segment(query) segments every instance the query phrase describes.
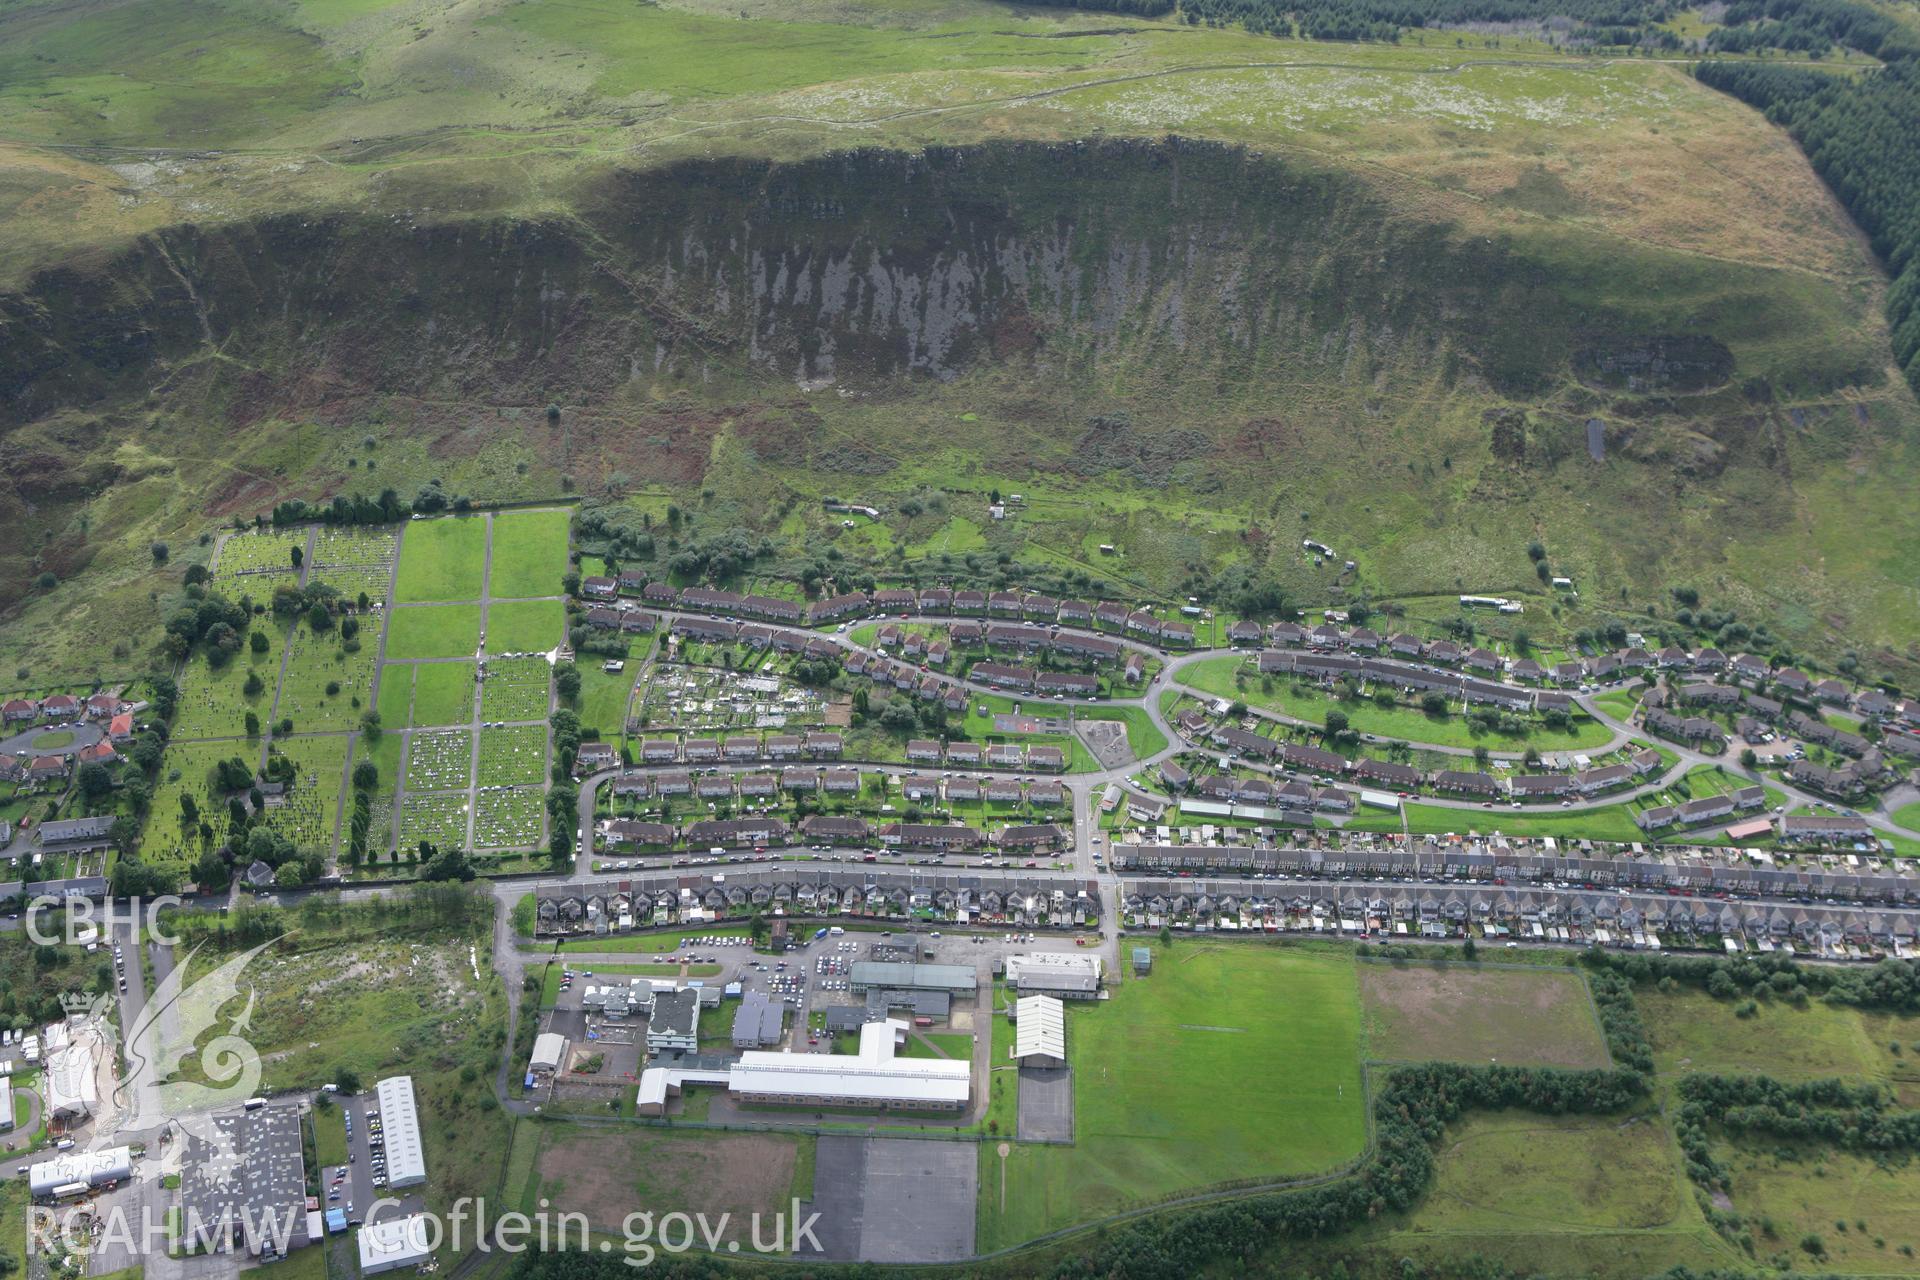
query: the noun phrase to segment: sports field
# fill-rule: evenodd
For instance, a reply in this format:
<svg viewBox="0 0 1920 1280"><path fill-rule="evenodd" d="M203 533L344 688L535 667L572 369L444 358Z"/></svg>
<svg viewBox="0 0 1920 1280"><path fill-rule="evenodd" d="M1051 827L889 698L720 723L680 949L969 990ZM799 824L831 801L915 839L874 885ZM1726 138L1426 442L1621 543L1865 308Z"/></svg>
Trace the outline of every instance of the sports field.
<svg viewBox="0 0 1920 1280"><path fill-rule="evenodd" d="M1360 1072L1361 1016L1351 951L1184 942L1155 950L1152 976L1126 982L1109 1001L1068 1004L1067 1047L1075 1073L1075 1146L1014 1145L1003 1166L996 1143L982 1144L977 1246L983 1252L1139 1203L1231 1181L1308 1175L1338 1167L1360 1154L1367 1134Z"/></svg>
<svg viewBox="0 0 1920 1280"><path fill-rule="evenodd" d="M411 521L405 526L395 587L395 603L413 603L476 600L481 594L486 553L486 523L480 517L452 517L440 519Z"/></svg>
<svg viewBox="0 0 1920 1280"><path fill-rule="evenodd" d="M1570 970L1539 967L1446 966L1368 961L1357 966L1367 1037L1367 1057L1377 1061L1446 1061L1578 1068L1607 1066L1609 1056L1581 975Z"/></svg>

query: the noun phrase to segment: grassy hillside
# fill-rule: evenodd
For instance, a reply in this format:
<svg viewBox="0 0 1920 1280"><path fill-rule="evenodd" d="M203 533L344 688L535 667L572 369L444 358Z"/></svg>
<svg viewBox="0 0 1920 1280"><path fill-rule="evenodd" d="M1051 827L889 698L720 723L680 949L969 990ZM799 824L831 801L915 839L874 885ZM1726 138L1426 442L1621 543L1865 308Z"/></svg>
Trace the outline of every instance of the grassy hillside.
<svg viewBox="0 0 1920 1280"><path fill-rule="evenodd" d="M1417 32L1397 47L1297 42L1165 22L937 0L731 6L327 3L141 8L167 39L139 41L118 5L0 5L0 384L8 446L0 526L34 553L0 564L0 664L78 676L139 665L177 572L216 524L286 497L412 489L432 478L475 497L607 495L657 520L671 501L692 514L687 543L737 526L772 540L771 577L831 547L866 570L1050 575L1089 590L1167 596L1273 579L1303 603L1392 598L1418 616L1463 590L1533 595L1535 639L1658 602L1679 581L1801 647L1906 671L1920 610L1905 580L1920 538L1909 502L1916 407L1889 367L1879 271L1790 144L1753 114L1658 60L1571 59L1539 47ZM1537 537L1582 593L1553 610L1523 551ZM818 508L827 494L877 502L887 518L847 531ZM1339 582L1297 553L1306 535L1358 562ZM1013 521L986 520L992 488L1029 499Z"/></svg>

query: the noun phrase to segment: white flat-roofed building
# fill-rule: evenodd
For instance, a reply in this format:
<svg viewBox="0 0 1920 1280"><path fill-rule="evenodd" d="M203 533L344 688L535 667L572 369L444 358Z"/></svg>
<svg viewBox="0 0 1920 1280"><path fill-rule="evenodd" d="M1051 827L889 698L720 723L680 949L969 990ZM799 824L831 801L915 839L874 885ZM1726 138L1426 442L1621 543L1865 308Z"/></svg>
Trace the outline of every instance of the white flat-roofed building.
<svg viewBox="0 0 1920 1280"><path fill-rule="evenodd" d="M0 1077L0 1131L11 1130L14 1126L14 1108L11 1078Z"/></svg>
<svg viewBox="0 0 1920 1280"><path fill-rule="evenodd" d="M1100 990L1101 960L1099 955L1081 952L1041 952L1010 956L1006 962L1006 980L1020 996L1049 995L1064 999L1096 999Z"/></svg>
<svg viewBox="0 0 1920 1280"><path fill-rule="evenodd" d="M960 1111L966 1107L970 1096L971 1068L970 1062L896 1057L896 1048L907 1032L908 1024L896 1018L867 1024L861 1028L859 1050L854 1056L758 1051L744 1052L728 1073L728 1092L741 1101L790 1105L867 1107L884 1110Z"/></svg>
<svg viewBox="0 0 1920 1280"><path fill-rule="evenodd" d="M77 1183L95 1187L111 1182L127 1181L132 1175L132 1153L130 1147L123 1146L90 1152L72 1152L29 1166L30 1193L36 1197L51 1194L58 1188Z"/></svg>
<svg viewBox="0 0 1920 1280"><path fill-rule="evenodd" d="M389 1218L371 1222L359 1229L357 1243L361 1273L370 1276L408 1266L416 1266L431 1258L426 1220L423 1214L413 1214L402 1217Z"/></svg>
<svg viewBox="0 0 1920 1280"><path fill-rule="evenodd" d="M1049 996L1029 996L1017 1000L1015 1005L1016 1033L1012 1056L1021 1066L1044 1067L1060 1067L1066 1065L1064 1006L1059 999Z"/></svg>
<svg viewBox="0 0 1920 1280"><path fill-rule="evenodd" d="M379 1081L376 1090L386 1154L388 1185L396 1189L425 1182L426 1173L413 1084L410 1076L396 1076Z"/></svg>

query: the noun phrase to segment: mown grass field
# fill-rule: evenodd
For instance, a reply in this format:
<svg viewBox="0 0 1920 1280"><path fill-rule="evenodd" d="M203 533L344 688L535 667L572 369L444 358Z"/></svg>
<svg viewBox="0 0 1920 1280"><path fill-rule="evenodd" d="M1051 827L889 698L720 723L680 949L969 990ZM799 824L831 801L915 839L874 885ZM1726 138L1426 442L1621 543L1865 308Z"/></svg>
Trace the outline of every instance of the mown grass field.
<svg viewBox="0 0 1920 1280"><path fill-rule="evenodd" d="M567 571L568 530L573 513L570 508L496 513L492 518L492 559L488 589L489 596L495 599L558 596L561 592L561 579Z"/></svg>
<svg viewBox="0 0 1920 1280"><path fill-rule="evenodd" d="M1359 1066L1361 1023L1352 952L1183 942L1155 950L1152 976L1125 983L1111 1001L1068 1005L1067 1042L1074 1073L1076 1145L1069 1147L1016 1146L1003 1164L993 1144L982 1145L977 1246L989 1250L1132 1204L1227 1181L1315 1173L1336 1167L1360 1153L1366 1130Z"/></svg>
<svg viewBox="0 0 1920 1280"><path fill-rule="evenodd" d="M1368 809L1347 824L1347 829L1358 831L1392 832L1404 829L1412 834L1464 834L1468 832L1565 839L1585 838L1629 842L1640 839L1642 834L1633 819L1634 808L1625 803L1599 806L1588 810L1519 811L1497 804L1492 808L1452 808L1406 800L1402 805L1404 816Z"/></svg>
<svg viewBox="0 0 1920 1280"><path fill-rule="evenodd" d="M480 612L478 604L446 604L395 608L389 612L385 654L387 659L429 659L469 657L479 649Z"/></svg>
<svg viewBox="0 0 1920 1280"><path fill-rule="evenodd" d="M427 603L476 600L481 594L486 554L486 521L477 517L448 517L438 519L409 521L404 528L394 592L395 604Z"/></svg>
<svg viewBox="0 0 1920 1280"><path fill-rule="evenodd" d="M486 612L486 646L489 653L542 653L553 649L563 641L565 628L564 607L559 600L491 602Z"/></svg>
<svg viewBox="0 0 1920 1280"><path fill-rule="evenodd" d="M1438 967L1412 963L1367 961L1357 967L1369 1059L1410 1062L1440 1060L1476 1064L1491 1062L1570 1068L1605 1067L1610 1060L1582 977L1572 970L1539 967L1512 968L1464 965Z"/></svg>

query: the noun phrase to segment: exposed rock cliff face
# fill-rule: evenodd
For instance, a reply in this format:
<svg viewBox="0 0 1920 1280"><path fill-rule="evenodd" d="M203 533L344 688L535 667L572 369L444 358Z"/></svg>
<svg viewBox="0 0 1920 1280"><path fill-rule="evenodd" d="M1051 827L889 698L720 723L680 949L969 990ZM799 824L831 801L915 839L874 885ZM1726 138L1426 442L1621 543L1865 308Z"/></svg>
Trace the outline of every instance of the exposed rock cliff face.
<svg viewBox="0 0 1920 1280"><path fill-rule="evenodd" d="M1586 307L1576 316L1550 280L1501 244L1393 216L1355 181L1213 146L1168 144L1020 145L921 154L854 153L793 166L730 162L618 177L586 195L579 220L545 223L459 222L409 230L385 221L333 215L168 230L119 253L45 272L0 300L0 408L13 423L147 389L166 366L210 347L267 375L248 388L262 410L325 386L424 394L485 391L503 400L596 392L639 377L743 373L791 378L949 377L983 361L1028 361L1053 375L1155 369L1204 385L1276 388L1305 377L1364 385L1389 367L1477 370L1496 387L1522 393L1567 369L1577 342L1633 334L1628 320Z"/></svg>

